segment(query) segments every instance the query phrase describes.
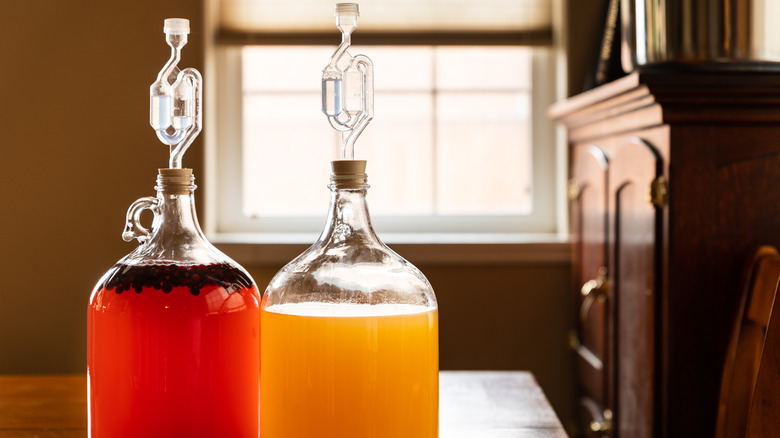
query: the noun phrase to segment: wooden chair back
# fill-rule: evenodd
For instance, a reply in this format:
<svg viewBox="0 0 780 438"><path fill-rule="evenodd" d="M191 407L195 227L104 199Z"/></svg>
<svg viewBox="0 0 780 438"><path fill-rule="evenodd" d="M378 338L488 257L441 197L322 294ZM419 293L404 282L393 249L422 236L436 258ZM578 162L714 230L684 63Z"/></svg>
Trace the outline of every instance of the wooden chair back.
<svg viewBox="0 0 780 438"><path fill-rule="evenodd" d="M772 311L766 335L749 416L746 437L751 438L763 438L780 437L780 304L777 311Z"/></svg>
<svg viewBox="0 0 780 438"><path fill-rule="evenodd" d="M746 272L742 297L725 362L723 371L716 429L716 438L741 438L745 437L758 377L768 328L780 277L780 255L774 247L762 246L755 254Z"/></svg>

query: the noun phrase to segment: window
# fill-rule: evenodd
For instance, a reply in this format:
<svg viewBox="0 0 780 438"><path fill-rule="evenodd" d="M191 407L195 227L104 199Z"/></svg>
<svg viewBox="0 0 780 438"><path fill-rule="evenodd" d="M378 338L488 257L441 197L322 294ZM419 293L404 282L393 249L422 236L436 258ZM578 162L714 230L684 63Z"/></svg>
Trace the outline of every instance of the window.
<svg viewBox="0 0 780 438"><path fill-rule="evenodd" d="M383 233L490 233L555 232L555 156L552 128L544 113L553 99L555 74L548 44L510 44L512 31L475 34L478 45L463 45L456 32L423 35L371 33L361 23L354 35L350 54L364 54L373 60L375 71L375 117L356 144L355 157L368 160L369 202L375 227ZM302 39L294 32L258 36L248 31L224 31L214 53L218 91L214 95L217 135L209 151L216 164L216 189L210 197L209 231L220 233L318 233L323 225L328 198L329 161L340 157L340 135L331 128L320 109L320 73L339 41L339 33L331 22L331 28L316 29L328 38L315 37L310 28L302 32ZM372 43L367 46L357 45L362 39ZM386 44L398 40L404 44Z"/></svg>

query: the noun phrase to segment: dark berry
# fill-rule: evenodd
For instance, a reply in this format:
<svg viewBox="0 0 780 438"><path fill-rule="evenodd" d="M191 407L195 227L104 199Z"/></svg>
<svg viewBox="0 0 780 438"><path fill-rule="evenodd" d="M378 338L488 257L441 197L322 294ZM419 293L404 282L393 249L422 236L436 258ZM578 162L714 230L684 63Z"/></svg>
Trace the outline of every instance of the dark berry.
<svg viewBox="0 0 780 438"><path fill-rule="evenodd" d="M102 287L108 290L114 289L117 294L132 289L137 293L142 293L144 288L156 290L161 290L165 293L170 293L176 287L188 288L191 295L197 296L204 287L220 287L229 292L239 291L243 288L250 288L254 285L249 278L240 270L225 263L210 265L127 265L121 264L115 266Z"/></svg>

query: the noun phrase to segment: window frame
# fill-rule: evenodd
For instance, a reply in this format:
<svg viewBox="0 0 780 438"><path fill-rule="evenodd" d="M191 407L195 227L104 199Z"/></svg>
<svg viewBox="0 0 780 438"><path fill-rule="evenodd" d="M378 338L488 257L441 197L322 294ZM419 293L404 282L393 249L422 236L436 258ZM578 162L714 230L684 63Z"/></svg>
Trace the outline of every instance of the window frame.
<svg viewBox="0 0 780 438"><path fill-rule="evenodd" d="M418 44L461 45L467 39L471 45L519 45L546 46L547 50L535 50L533 54L531 100L532 121L533 213L526 216L494 216L374 217L373 222L385 241L415 243L514 243L544 240L559 242L565 233L565 206L558 195L565 169L561 164L561 150L553 124L546 115L547 107L556 100L557 85L560 78L555 68L556 59L554 47L549 42L550 30L519 35L484 33L477 37L456 33L439 33L420 36L413 42ZM258 219L244 218L241 212L242 167L241 162L242 121L241 88L241 47L246 44L310 44L315 41L320 44L338 37L329 34L327 40L318 34L250 34L234 35L217 32L218 37L207 50L207 68L210 74L206 84L212 89L207 94L207 119L206 152L207 178L209 183L206 187L206 231L213 240L233 243L245 242L283 244L311 242L321 231L327 207L327 163L323 163L323 212L319 217ZM403 45L412 42L395 34L388 35L363 33L359 45L386 44L391 41ZM401 230L409 221L415 221L415 230Z"/></svg>

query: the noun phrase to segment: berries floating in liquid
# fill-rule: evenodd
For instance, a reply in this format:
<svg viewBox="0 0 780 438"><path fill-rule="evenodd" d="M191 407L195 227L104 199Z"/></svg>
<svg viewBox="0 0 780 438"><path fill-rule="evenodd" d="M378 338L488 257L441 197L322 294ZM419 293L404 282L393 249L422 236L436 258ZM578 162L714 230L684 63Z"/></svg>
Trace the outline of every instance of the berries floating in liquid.
<svg viewBox="0 0 780 438"><path fill-rule="evenodd" d="M236 292L244 288L251 288L253 283L243 272L227 264L193 265L162 264L156 265L128 265L120 263L114 266L109 273L105 282L101 287L107 290L113 290L119 294L131 290L140 294L144 288L158 290L168 294L176 287L186 287L192 295L198 295L203 288L218 286L229 292Z"/></svg>

